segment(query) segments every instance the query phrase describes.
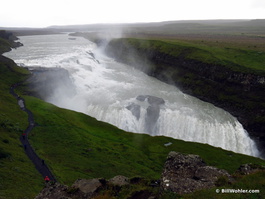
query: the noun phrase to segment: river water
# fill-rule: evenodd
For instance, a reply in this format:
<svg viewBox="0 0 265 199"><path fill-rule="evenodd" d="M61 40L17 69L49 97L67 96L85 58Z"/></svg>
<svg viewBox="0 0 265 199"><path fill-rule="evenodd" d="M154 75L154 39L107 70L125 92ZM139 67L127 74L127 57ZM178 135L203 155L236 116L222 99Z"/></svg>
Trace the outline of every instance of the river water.
<svg viewBox="0 0 265 199"><path fill-rule="evenodd" d="M247 133L237 119L227 112L210 104L183 93L176 87L166 84L154 78L148 76L142 72L124 64L119 63L108 57L93 43L83 38L71 38L66 34L56 35L21 36L20 41L24 46L4 54L6 56L12 59L20 66L35 67L58 67L63 68L69 71L70 77L76 88L76 93L73 97L64 96L64 90L59 91L60 95L51 96L45 100L58 106L69 109L85 113L98 119L112 124L124 130L136 133L147 133L153 135L162 135L184 140L205 143L228 150L253 156L259 156L259 154L254 141L250 139Z"/></svg>

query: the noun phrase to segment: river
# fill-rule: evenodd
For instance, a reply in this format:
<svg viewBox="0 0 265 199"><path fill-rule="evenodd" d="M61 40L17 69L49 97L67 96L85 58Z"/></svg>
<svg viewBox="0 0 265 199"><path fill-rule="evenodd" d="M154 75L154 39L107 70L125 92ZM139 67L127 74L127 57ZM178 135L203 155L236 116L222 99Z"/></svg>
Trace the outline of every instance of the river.
<svg viewBox="0 0 265 199"><path fill-rule="evenodd" d="M162 135L184 140L205 143L228 150L253 156L259 156L256 144L251 140L246 131L236 118L227 112L209 103L204 102L196 98L183 93L177 88L162 82L141 72L127 65L116 62L115 60L105 56L102 50L97 48L95 44L83 38L77 37L70 37L66 34L51 35L25 36L19 37L24 46L4 54L6 56L12 59L19 65L23 67L57 67L67 69L71 79L76 88L76 92L74 96L64 96L64 91L57 87L59 95L51 96L45 100L58 106L69 109L85 113L99 120L107 122L127 131L138 133L146 133L153 136Z"/></svg>

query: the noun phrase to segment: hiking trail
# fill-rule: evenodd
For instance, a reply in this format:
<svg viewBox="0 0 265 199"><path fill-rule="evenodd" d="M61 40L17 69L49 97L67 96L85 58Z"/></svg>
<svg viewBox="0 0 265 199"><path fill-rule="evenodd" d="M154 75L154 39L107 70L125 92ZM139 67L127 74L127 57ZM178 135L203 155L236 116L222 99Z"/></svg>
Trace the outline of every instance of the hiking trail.
<svg viewBox="0 0 265 199"><path fill-rule="evenodd" d="M28 134L31 132L35 125L34 117L32 112L26 108L25 101L24 99L17 94L16 94L14 90L18 85L19 87L20 83L16 83L10 87L10 94L12 94L18 101L18 105L20 106L21 110L26 112L28 116L28 126L24 132L20 137L20 140L23 146L24 146L24 150L27 155L31 161L32 161L36 168L43 177L44 179L47 175L50 179L50 180L56 182L56 180L52 173L48 167L45 162L46 161L42 159L37 155L32 147L29 142L28 138Z"/></svg>

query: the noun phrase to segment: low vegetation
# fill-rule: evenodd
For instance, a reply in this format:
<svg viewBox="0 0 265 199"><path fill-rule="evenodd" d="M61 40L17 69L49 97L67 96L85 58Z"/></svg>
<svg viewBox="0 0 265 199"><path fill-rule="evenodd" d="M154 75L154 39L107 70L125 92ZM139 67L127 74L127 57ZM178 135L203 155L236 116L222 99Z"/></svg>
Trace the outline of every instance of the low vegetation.
<svg viewBox="0 0 265 199"><path fill-rule="evenodd" d="M20 144L19 138L27 126L27 116L25 112L21 111L15 98L9 93L10 87L13 84L25 80L29 71L19 69L12 61L5 58L0 55L0 198L33 198L43 186L42 178L24 152L23 146Z"/></svg>

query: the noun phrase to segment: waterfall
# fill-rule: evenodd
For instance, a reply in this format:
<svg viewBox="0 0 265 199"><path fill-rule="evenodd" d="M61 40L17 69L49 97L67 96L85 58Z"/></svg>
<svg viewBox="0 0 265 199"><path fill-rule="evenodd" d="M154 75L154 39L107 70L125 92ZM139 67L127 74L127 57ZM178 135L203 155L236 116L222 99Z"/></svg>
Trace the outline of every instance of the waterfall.
<svg viewBox="0 0 265 199"><path fill-rule="evenodd" d="M66 108L82 112L96 118L96 119L110 123L124 130L136 133L145 133L153 136L162 135L171 137L182 140L205 143L228 150L253 156L258 156L258 151L254 142L249 138L248 134L240 123L229 113L215 106L183 93L176 87L166 84L139 71L125 64L118 63L114 60L107 57L99 51L93 43L80 37L70 41L67 35L62 34L58 35L47 35L29 36L19 37L24 46L5 54L19 64L26 66L59 67L68 70L71 79L76 89L75 96L64 96L65 91L60 88L56 88L59 92L54 92L53 96L45 100L61 107Z"/></svg>

